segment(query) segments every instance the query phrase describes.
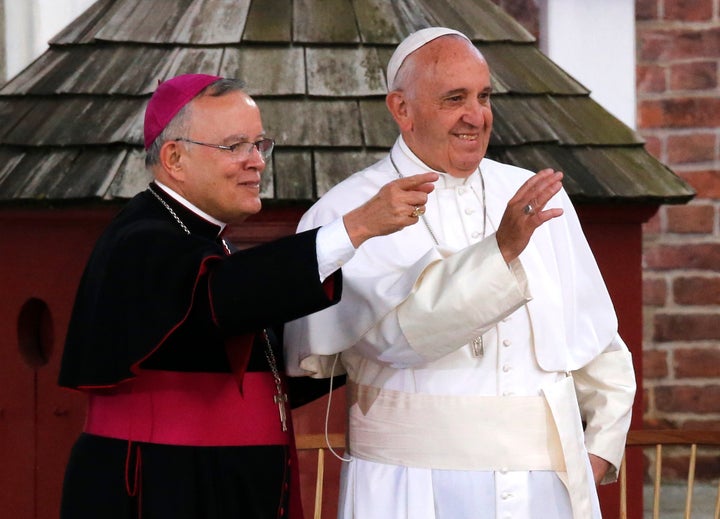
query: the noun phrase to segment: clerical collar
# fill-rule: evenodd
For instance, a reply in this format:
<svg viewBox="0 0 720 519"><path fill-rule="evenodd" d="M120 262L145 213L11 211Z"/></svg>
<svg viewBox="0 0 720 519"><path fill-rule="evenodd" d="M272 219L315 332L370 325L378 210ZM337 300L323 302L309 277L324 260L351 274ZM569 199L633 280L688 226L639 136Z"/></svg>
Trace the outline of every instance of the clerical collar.
<svg viewBox="0 0 720 519"><path fill-rule="evenodd" d="M167 186L166 186L157 180L154 180L155 185L162 189L167 195L171 197L186 208L203 219L220 227L220 234L225 228L227 224L209 215L191 203L179 194Z"/></svg>
<svg viewBox="0 0 720 519"><path fill-rule="evenodd" d="M436 170L430 167L426 164L412 151L404 140L402 136L399 136L397 143L400 150L405 158L411 162L418 169L417 173L430 171L438 173L440 177L436 183L436 188L453 188L467 184L478 175L479 168L466 178L461 178L453 176L448 173Z"/></svg>

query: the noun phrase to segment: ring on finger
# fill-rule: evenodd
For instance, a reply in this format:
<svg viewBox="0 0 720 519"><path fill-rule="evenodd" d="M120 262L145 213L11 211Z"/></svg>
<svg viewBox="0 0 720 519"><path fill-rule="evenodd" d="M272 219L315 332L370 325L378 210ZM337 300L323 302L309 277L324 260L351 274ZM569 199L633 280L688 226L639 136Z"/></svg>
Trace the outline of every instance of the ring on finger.
<svg viewBox="0 0 720 519"><path fill-rule="evenodd" d="M527 205L523 207L523 213L526 215L530 215L534 214L534 209L532 205L533 204L527 204Z"/></svg>
<svg viewBox="0 0 720 519"><path fill-rule="evenodd" d="M412 212L410 216L416 218L423 215L425 212L425 207L423 206L414 206L413 212Z"/></svg>

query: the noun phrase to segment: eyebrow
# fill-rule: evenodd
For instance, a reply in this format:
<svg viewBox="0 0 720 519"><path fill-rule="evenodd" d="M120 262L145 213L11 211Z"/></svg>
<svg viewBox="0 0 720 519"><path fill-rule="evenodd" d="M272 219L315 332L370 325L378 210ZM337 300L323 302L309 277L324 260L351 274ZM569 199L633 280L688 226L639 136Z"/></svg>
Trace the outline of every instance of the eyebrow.
<svg viewBox="0 0 720 519"><path fill-rule="evenodd" d="M451 97L455 95L462 94L466 94L469 90L465 88L457 88L459 89L454 89L443 93L440 97ZM491 93L492 91L492 87L488 86L481 90L481 92L486 93Z"/></svg>
<svg viewBox="0 0 720 519"><path fill-rule="evenodd" d="M264 131L257 136L253 139L249 135L245 134L233 134L223 139L223 142L231 143L244 142L253 142L256 140L261 139L266 137L266 132Z"/></svg>

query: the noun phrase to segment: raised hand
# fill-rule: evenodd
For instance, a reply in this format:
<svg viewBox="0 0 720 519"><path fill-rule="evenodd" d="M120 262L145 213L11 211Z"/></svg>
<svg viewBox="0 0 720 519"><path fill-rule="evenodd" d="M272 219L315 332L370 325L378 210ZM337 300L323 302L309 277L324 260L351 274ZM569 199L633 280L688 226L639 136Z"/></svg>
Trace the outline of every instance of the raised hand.
<svg viewBox="0 0 720 519"><path fill-rule="evenodd" d="M536 174L522 185L508 203L496 233L497 242L504 259L508 263L518 257L527 245L534 231L541 225L551 219L562 215L563 210L559 208L544 209L547 202L560 191L563 174L550 169L544 169Z"/></svg>
<svg viewBox="0 0 720 519"><path fill-rule="evenodd" d="M401 178L384 185L377 194L361 206L348 213L344 217L344 223L351 241L356 248L366 240L375 236L386 235L418 222L419 216L423 213L428 194L433 191L434 187L432 183L438 179L438 174L430 172Z"/></svg>

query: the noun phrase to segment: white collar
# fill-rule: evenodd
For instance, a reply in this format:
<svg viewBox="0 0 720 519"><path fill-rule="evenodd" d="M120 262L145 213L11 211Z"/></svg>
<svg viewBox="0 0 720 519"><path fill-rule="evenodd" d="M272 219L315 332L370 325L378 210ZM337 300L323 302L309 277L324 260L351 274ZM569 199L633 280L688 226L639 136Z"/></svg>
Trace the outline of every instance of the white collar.
<svg viewBox="0 0 720 519"><path fill-rule="evenodd" d="M220 233L224 230L227 224L211 216L200 209L169 187L163 184L159 181L155 179L154 183L175 200L189 210L204 219L220 227Z"/></svg>

